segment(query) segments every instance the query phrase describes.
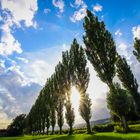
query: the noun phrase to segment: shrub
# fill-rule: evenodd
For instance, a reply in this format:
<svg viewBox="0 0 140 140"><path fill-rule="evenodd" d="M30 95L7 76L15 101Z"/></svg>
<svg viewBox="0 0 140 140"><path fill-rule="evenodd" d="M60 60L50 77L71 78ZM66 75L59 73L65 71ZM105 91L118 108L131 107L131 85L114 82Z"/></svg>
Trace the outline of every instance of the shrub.
<svg viewBox="0 0 140 140"><path fill-rule="evenodd" d="M120 125L116 125L115 127L114 125L114 132L121 133L123 133L124 132L122 127Z"/></svg>
<svg viewBox="0 0 140 140"><path fill-rule="evenodd" d="M135 124L131 125L130 124L129 128L131 132L140 132L140 124L136 124L134 125Z"/></svg>
<svg viewBox="0 0 140 140"><path fill-rule="evenodd" d="M74 130L74 134L82 134L87 132L87 130L85 129L76 129L78 130Z"/></svg>
<svg viewBox="0 0 140 140"><path fill-rule="evenodd" d="M114 125L112 124L107 124L105 125L94 125L93 129L91 130L98 132L113 132L114 130Z"/></svg>
<svg viewBox="0 0 140 140"><path fill-rule="evenodd" d="M65 130L63 130L62 133L64 134L68 134L69 132L69 130L67 129Z"/></svg>

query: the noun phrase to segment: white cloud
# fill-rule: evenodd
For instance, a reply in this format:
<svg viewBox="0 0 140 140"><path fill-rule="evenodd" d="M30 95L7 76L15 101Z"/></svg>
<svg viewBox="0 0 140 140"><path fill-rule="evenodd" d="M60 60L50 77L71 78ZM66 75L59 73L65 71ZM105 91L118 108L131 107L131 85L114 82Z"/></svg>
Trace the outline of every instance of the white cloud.
<svg viewBox="0 0 140 140"><path fill-rule="evenodd" d="M11 20L12 19L8 19L5 23L5 24L1 26L2 34L2 36L0 42L0 54L5 56L10 55L14 52L21 53L22 53L21 45L18 41L18 40L15 39L11 32L11 28L10 28L13 24Z"/></svg>
<svg viewBox="0 0 140 140"><path fill-rule="evenodd" d="M127 49L127 45L123 43L122 43L117 47L122 51L126 51Z"/></svg>
<svg viewBox="0 0 140 140"><path fill-rule="evenodd" d="M74 4L78 7L84 4L83 0L75 0L75 3Z"/></svg>
<svg viewBox="0 0 140 140"><path fill-rule="evenodd" d="M1 68L5 68L5 60L0 60L0 66Z"/></svg>
<svg viewBox="0 0 140 140"><path fill-rule="evenodd" d="M81 8L77 11L76 10L71 18L70 16L70 20L73 22L76 22L82 20L86 15L86 13L87 5L84 3Z"/></svg>
<svg viewBox="0 0 140 140"><path fill-rule="evenodd" d="M98 77L96 72L90 62L89 61L87 66L89 67L90 77L89 85L87 91L88 94L92 101L92 119L90 120L96 120L105 118L109 117L109 113L107 108L106 97L107 93L109 90L108 86L100 80L100 78Z"/></svg>
<svg viewBox="0 0 140 140"><path fill-rule="evenodd" d="M12 20L16 25L20 26L21 23L19 22L24 21L26 27L33 26L34 26L34 22L33 19L36 12L38 8L37 4L37 0L18 0L20 1L10 0L11 1L7 0L1 0L1 4L2 10L10 11L11 16Z"/></svg>
<svg viewBox="0 0 140 140"><path fill-rule="evenodd" d="M29 66L28 71L30 68L30 77L32 80L33 81L36 83L39 83L40 85L44 85L44 84L46 81L47 77L48 77L52 76L50 75L53 74L54 70L54 67L53 67L45 61L44 60L40 60L38 59L36 60L29 64L31 65Z"/></svg>
<svg viewBox="0 0 140 140"><path fill-rule="evenodd" d="M44 13L47 14L51 12L51 9L46 8L45 10L44 8Z"/></svg>
<svg viewBox="0 0 140 140"><path fill-rule="evenodd" d="M23 72L21 72L18 66L12 67L0 74L0 82L1 80L0 87L0 103L1 109L0 116L2 111L7 117L9 118L5 117L6 120L5 121L0 119L0 124L3 124L3 128L4 126L6 127L9 122L8 120L15 117L16 116L21 113L27 113L30 109L31 105L34 103L37 96L41 88L41 86L32 82L27 81L28 78L26 78ZM6 121L7 123L4 122Z"/></svg>
<svg viewBox="0 0 140 140"><path fill-rule="evenodd" d="M140 25L136 26L132 28L133 37L136 38L136 37L140 39Z"/></svg>
<svg viewBox="0 0 140 140"><path fill-rule="evenodd" d="M50 77L54 72L55 71L55 67L61 59L62 51L68 50L69 48L69 46L65 44L61 44L63 45L55 47L45 49L35 52L28 53L24 53L23 57L28 59L29 62L25 64L21 64L22 71L26 72L24 73L30 80L31 81L41 85L44 85L46 81L46 79Z"/></svg>
<svg viewBox="0 0 140 140"><path fill-rule="evenodd" d="M103 8L104 7L99 4L95 4L97 5L93 6L93 11L96 12L101 12Z"/></svg>
<svg viewBox="0 0 140 140"><path fill-rule="evenodd" d="M122 33L119 28L117 31L116 29L115 35L120 37L121 35L122 37Z"/></svg>
<svg viewBox="0 0 140 140"><path fill-rule="evenodd" d="M59 8L61 14L62 13L64 12L64 7L65 5L63 0L52 0L53 5L58 8Z"/></svg>
<svg viewBox="0 0 140 140"><path fill-rule="evenodd" d="M36 27L37 27L37 23L34 21L33 20L35 14L38 8L37 4L37 0L27 0L29 1L23 0L18 1L12 0L2 0L0 1L2 12L2 17L3 23L0 28L1 32L2 32L1 36L0 45L0 54L4 56L7 56L13 54L14 52L18 53L22 53L21 45L18 40L15 39L12 33L13 33L13 28L18 28L22 27L22 24L23 22L25 27L31 27L29 26Z"/></svg>
<svg viewBox="0 0 140 140"><path fill-rule="evenodd" d="M0 21L2 21L2 16L0 14Z"/></svg>
<svg viewBox="0 0 140 140"><path fill-rule="evenodd" d="M20 57L16 57L17 59L25 63L28 63L29 62L28 59Z"/></svg>
<svg viewBox="0 0 140 140"><path fill-rule="evenodd" d="M127 45L127 44L122 42L122 43L119 44L117 48L118 53L122 56L126 58L129 64L133 63L132 62L131 58L132 56L130 48L129 50L129 45Z"/></svg>

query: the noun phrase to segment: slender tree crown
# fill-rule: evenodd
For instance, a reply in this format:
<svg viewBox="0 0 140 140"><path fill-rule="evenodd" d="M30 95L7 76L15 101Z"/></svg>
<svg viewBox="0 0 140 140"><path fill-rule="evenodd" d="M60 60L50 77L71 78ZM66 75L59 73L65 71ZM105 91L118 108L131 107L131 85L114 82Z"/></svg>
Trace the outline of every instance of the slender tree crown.
<svg viewBox="0 0 140 140"><path fill-rule="evenodd" d="M122 123L122 125L125 133L126 132L128 131L128 126L126 120L126 116L129 112L131 108L132 102L133 101L132 96L131 97L127 90L122 89L118 83L117 83L113 85L115 86L109 90L111 91L107 94L107 105L111 112L113 114L119 117Z"/></svg>
<svg viewBox="0 0 140 140"><path fill-rule="evenodd" d="M134 76L129 65L128 66L126 59L124 58L120 58L122 57L118 55L118 57L116 65L117 69L116 68L117 72L117 75L121 81L124 87L129 91L130 91L133 96L136 96L134 95L138 94L138 85L137 81Z"/></svg>
<svg viewBox="0 0 140 140"><path fill-rule="evenodd" d="M85 30L85 34L83 38L86 48L86 52L88 60L91 62L94 67L94 68L98 74L98 75L102 81L106 83L108 86L112 85L112 81L114 76L115 76L115 67L114 65L116 61L116 47L111 34L108 30L106 30L105 26L103 21L99 22L97 17L95 17L88 9L87 11L87 15L84 20L84 24L83 25Z"/></svg>
<svg viewBox="0 0 140 140"><path fill-rule="evenodd" d="M136 57L139 62L140 62L140 39L136 38L135 37L134 46L135 51L134 49L133 53Z"/></svg>
<svg viewBox="0 0 140 140"><path fill-rule="evenodd" d="M117 74L124 87L125 88L127 89L134 99L136 106L137 113L140 113L140 95L138 91L138 85L137 81L134 76L131 70L129 64L128 66L126 59L124 58L120 58L122 57L118 55L118 58L116 64L117 70Z"/></svg>
<svg viewBox="0 0 140 140"><path fill-rule="evenodd" d="M70 53L73 69L74 70L73 75L73 81L79 91L80 95L80 105L79 109L81 117L84 119L87 125L87 132L90 133L91 133L90 123L91 113L91 101L86 91L88 87L90 73L89 75L89 69L87 67L87 62L84 49L80 46L79 45L76 39L74 39L72 44L71 46Z"/></svg>
<svg viewBox="0 0 140 140"><path fill-rule="evenodd" d="M130 110L130 109L132 102L132 98L128 92L127 90L121 89L120 85L117 83L113 86L116 88L111 89L109 93L107 95L107 101L108 107L111 111L111 112L119 117L122 117L123 115L127 115Z"/></svg>
<svg viewBox="0 0 140 140"><path fill-rule="evenodd" d="M74 71L73 76L73 81L79 91L80 92L81 92L85 93L88 87L90 73L89 75L89 69L87 67L87 62L84 50L81 46L78 45L80 44L78 44L76 39L74 39L72 45L71 44L70 54L73 67Z"/></svg>

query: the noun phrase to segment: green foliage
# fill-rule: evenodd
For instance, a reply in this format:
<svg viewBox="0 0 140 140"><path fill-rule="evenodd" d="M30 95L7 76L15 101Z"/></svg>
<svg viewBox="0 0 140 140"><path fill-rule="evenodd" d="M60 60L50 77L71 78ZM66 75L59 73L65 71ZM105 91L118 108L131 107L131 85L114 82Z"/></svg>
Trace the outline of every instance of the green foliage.
<svg viewBox="0 0 140 140"><path fill-rule="evenodd" d="M127 114L130 110L131 105L132 101L130 100L132 100L127 91L123 89L122 90L119 84L116 84L114 85L115 89L110 90L110 91L107 95L107 101L108 107L111 111L112 113L117 115L120 119L120 117Z"/></svg>
<svg viewBox="0 0 140 140"><path fill-rule="evenodd" d="M134 124L130 125L130 132L140 132L140 123L136 123L138 124Z"/></svg>
<svg viewBox="0 0 140 140"><path fill-rule="evenodd" d="M77 88L81 96L80 97L80 105L79 109L81 117L84 119L87 125L87 132L90 133L91 133L90 123L91 113L91 101L88 95L87 93L86 95L86 91L88 87L90 73L89 75L89 69L87 67L87 62L84 50L82 47L80 47L76 39L74 39L70 49L70 55L74 72L73 73L73 81Z"/></svg>
<svg viewBox="0 0 140 140"><path fill-rule="evenodd" d="M22 115L18 115L8 127L7 130L6 135L9 136L18 136L23 134L23 131L25 127L25 116L27 115L23 114L20 114Z"/></svg>
<svg viewBox="0 0 140 140"><path fill-rule="evenodd" d="M115 127L114 125L114 132L120 133L124 133L123 129L120 125L116 125Z"/></svg>
<svg viewBox="0 0 140 140"><path fill-rule="evenodd" d="M60 97L57 104L57 110L56 108L57 112L57 123L60 129L60 134L62 134L62 127L64 123L63 110L63 108L64 104L62 99Z"/></svg>
<svg viewBox="0 0 140 140"><path fill-rule="evenodd" d="M129 92L132 96L135 102L136 106L136 110L139 114L140 112L140 94L138 92L138 85L137 81L134 76L131 70L129 64L128 66L126 59L124 58L120 58L122 57L118 55L118 58L116 63L117 69L117 74L122 83L122 84Z"/></svg>
<svg viewBox="0 0 140 140"><path fill-rule="evenodd" d="M75 129L74 132L74 134L86 134L87 132L87 130L85 129Z"/></svg>
<svg viewBox="0 0 140 140"><path fill-rule="evenodd" d="M88 94L84 95L81 95L80 104L80 109L79 107L80 114L85 121L88 122L90 120L91 116L91 107L92 103L91 105L91 99L90 99Z"/></svg>
<svg viewBox="0 0 140 140"><path fill-rule="evenodd" d="M107 124L103 125L94 125L93 129L92 130L96 132L113 132L114 130L114 124Z"/></svg>
<svg viewBox="0 0 140 140"><path fill-rule="evenodd" d="M75 117L74 112L74 108L72 108L72 104L71 104L70 100L67 100L66 105L66 115L65 113L67 124L69 125L70 129L69 134L71 135L73 132L72 128L73 126Z"/></svg>
<svg viewBox="0 0 140 140"><path fill-rule="evenodd" d="M83 37L86 48L86 52L88 60L89 60L98 74L98 75L102 81L106 83L110 87L112 84L113 77L115 76L115 67L114 65L116 61L116 49L115 44L112 37L111 33L107 30L106 29L103 21L99 22L97 17L95 17L88 9L87 11L87 15L84 20L84 24L83 25L85 30L85 34L84 37Z"/></svg>
<svg viewBox="0 0 140 140"><path fill-rule="evenodd" d="M128 128L127 124L126 119L127 118L125 118L128 113L130 110L132 102L132 98L128 93L126 90L122 89L121 88L119 84L117 82L115 85L114 83L114 88L110 90L110 91L107 95L107 103L108 107L110 110L112 114L114 114L119 117L122 123L123 128L126 133Z"/></svg>
<svg viewBox="0 0 140 140"><path fill-rule="evenodd" d="M140 39L136 38L135 37L134 47L135 51L134 49L133 53L136 57L139 62L140 62Z"/></svg>

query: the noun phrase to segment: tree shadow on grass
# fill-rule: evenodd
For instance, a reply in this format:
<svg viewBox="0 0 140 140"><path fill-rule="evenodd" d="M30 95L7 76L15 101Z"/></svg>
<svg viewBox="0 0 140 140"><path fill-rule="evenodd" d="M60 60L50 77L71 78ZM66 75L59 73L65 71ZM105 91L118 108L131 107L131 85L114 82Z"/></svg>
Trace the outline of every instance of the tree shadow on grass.
<svg viewBox="0 0 140 140"><path fill-rule="evenodd" d="M35 137L25 139L28 140L28 139L31 140L44 140L45 138L45 140L51 136L42 136L40 137Z"/></svg>
<svg viewBox="0 0 140 140"><path fill-rule="evenodd" d="M106 136L100 136L96 135L92 134L94 135L83 135L84 138L82 139L82 134L81 136L79 135L80 136L79 139L77 135L76 138L73 134L73 136L62 136L58 137L50 138L50 140L81 140L81 139L84 140L124 140L124 139L120 137Z"/></svg>
<svg viewBox="0 0 140 140"><path fill-rule="evenodd" d="M102 136L94 135L90 135L92 136L85 137L84 140L124 140L124 139L120 137L106 136Z"/></svg>
<svg viewBox="0 0 140 140"><path fill-rule="evenodd" d="M75 136L74 135L68 136L70 135L64 135L66 136L62 136L50 138L50 140L74 140L75 138Z"/></svg>

